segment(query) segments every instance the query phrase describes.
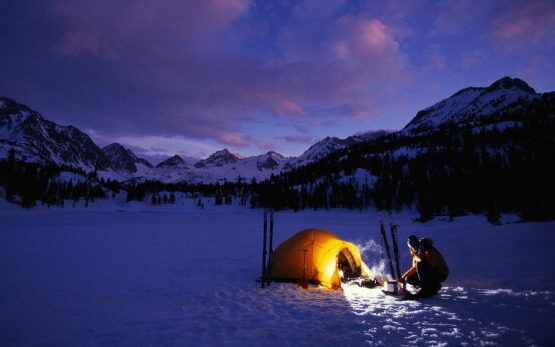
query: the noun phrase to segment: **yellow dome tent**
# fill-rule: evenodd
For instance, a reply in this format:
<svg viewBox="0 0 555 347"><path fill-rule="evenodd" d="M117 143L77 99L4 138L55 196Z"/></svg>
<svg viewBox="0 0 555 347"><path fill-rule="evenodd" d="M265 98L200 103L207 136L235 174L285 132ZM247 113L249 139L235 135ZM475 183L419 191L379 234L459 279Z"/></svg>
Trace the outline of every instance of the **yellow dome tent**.
<svg viewBox="0 0 555 347"><path fill-rule="evenodd" d="M356 245L342 240L332 233L324 230L314 229L308 229L299 232L281 244L272 255L269 272L271 279L275 281L288 281L292 282L307 281L311 283L319 284L331 289L338 289L341 285L340 270L345 278L353 278L363 276L370 276L370 271L361 259L360 252Z"/></svg>

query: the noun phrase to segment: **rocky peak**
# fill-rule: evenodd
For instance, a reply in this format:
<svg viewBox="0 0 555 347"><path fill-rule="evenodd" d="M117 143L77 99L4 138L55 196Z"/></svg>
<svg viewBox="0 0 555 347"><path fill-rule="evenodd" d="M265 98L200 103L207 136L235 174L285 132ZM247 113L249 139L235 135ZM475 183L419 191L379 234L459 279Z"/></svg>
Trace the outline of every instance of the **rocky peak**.
<svg viewBox="0 0 555 347"><path fill-rule="evenodd" d="M297 164L303 164L309 162L318 160L333 152L346 147L350 145L353 139L342 139L335 137L330 137L328 136L309 147L302 155L297 158Z"/></svg>
<svg viewBox="0 0 555 347"><path fill-rule="evenodd" d="M126 148L118 143L113 143L109 145L102 148L102 151L106 157L110 162L113 169L117 171L126 171L132 173L136 172L137 170L136 164L140 163L151 169L152 165L144 159L138 158L131 150Z"/></svg>
<svg viewBox="0 0 555 347"><path fill-rule="evenodd" d="M185 161L177 154L159 163L156 167L159 168L163 168L180 167L184 167L185 165Z"/></svg>
<svg viewBox="0 0 555 347"><path fill-rule="evenodd" d="M279 158L281 159L285 157L281 154L274 151L269 151L265 154L268 156L275 158Z"/></svg>
<svg viewBox="0 0 555 347"><path fill-rule="evenodd" d="M475 124L486 121L501 110L506 113L509 109L514 110L522 105L542 96L538 93L525 82L517 78L503 77L487 87L469 87L461 90L450 97L443 100L428 108L418 112L415 117L411 120L403 130L412 132L427 131L431 129L438 129L441 125L470 123Z"/></svg>
<svg viewBox="0 0 555 347"><path fill-rule="evenodd" d="M243 157L236 153L234 153L230 152L227 148L219 151L217 151L211 155L208 159L213 158L211 159L225 158L229 158L242 159Z"/></svg>
<svg viewBox="0 0 555 347"><path fill-rule="evenodd" d="M532 94L536 94L536 91L531 87L524 81L520 79L516 78L507 77L503 77L490 85L486 90L489 91L493 91L501 89L519 89L525 92Z"/></svg>
<svg viewBox="0 0 555 347"><path fill-rule="evenodd" d="M5 132L9 133L13 131L17 128L24 127L26 123L30 123L29 126L45 121L40 114L25 105L21 104L10 98L4 97L0 97L0 128L3 128ZM25 129L19 129L22 131Z"/></svg>
<svg viewBox="0 0 555 347"><path fill-rule="evenodd" d="M117 143L113 143L111 144L106 146L102 148L102 151L107 155L126 155L130 153L134 155L131 151L122 146L121 144Z"/></svg>
<svg viewBox="0 0 555 347"><path fill-rule="evenodd" d="M33 110L27 106L19 103L13 99L6 97L0 97L0 116L13 115L32 115L37 117L42 118L39 112Z"/></svg>
<svg viewBox="0 0 555 347"><path fill-rule="evenodd" d="M198 168L203 168L209 166L215 166L220 167L225 165L232 164L236 163L239 159L243 159L243 157L238 154L230 152L227 148L214 153L207 158L196 163L194 166Z"/></svg>

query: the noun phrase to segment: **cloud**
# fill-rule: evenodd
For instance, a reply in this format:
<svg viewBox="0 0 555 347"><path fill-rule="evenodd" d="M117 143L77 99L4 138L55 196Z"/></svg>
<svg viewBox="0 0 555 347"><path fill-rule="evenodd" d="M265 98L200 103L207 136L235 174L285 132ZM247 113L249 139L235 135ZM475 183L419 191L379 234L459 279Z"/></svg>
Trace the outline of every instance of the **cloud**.
<svg viewBox="0 0 555 347"><path fill-rule="evenodd" d="M552 74L548 72L552 71L555 66L553 62L547 59L543 56L530 56L526 61L522 70L520 74L526 79L529 80L540 81L545 83L545 85L552 85Z"/></svg>
<svg viewBox="0 0 555 347"><path fill-rule="evenodd" d="M236 133L225 133L218 137L218 139L220 142L240 147L243 147L249 145L252 139L250 136L242 134Z"/></svg>
<svg viewBox="0 0 555 347"><path fill-rule="evenodd" d="M275 145L275 144L268 142L257 142L256 145L257 148L263 150L272 150L277 147Z"/></svg>
<svg viewBox="0 0 555 347"><path fill-rule="evenodd" d="M275 137L278 139L285 140L283 141L294 143L308 144L312 144L314 141L312 137L304 135L288 135L284 136Z"/></svg>
<svg viewBox="0 0 555 347"><path fill-rule="evenodd" d="M555 40L553 33L555 32L555 2L547 0L531 0L522 2L511 2L499 9L492 19L490 30L490 36L495 43L510 50L542 45L554 46Z"/></svg>
<svg viewBox="0 0 555 347"><path fill-rule="evenodd" d="M470 70L480 65L484 62L486 55L483 51L479 49L475 49L475 50L464 52L461 54L461 58L460 65L463 70Z"/></svg>
<svg viewBox="0 0 555 347"><path fill-rule="evenodd" d="M491 6L491 3L474 1L460 0L448 0L439 3L437 13L433 21L434 25L434 30L433 34L440 35L455 35L467 30L471 27L476 27L477 23L481 25L481 21L487 16Z"/></svg>
<svg viewBox="0 0 555 347"><path fill-rule="evenodd" d="M290 19L273 25L274 39L263 37L269 48L263 59L243 49L251 37L252 22L260 22L268 18L258 18L249 0L218 1L214 0L176 1L139 0L131 2L57 0L47 13L58 22L61 34L52 47L53 52L66 60L79 62L88 57L99 60L80 67L92 76L84 88L94 91L95 98L71 97L82 104L91 103L90 113L82 112L81 117L89 117L88 126L115 138L127 134L137 137L152 134L159 136L182 136L190 139L209 140L238 147L256 146L256 134L245 133L240 126L259 114L284 119L296 118L302 126L328 126L336 124L339 117L364 118L376 115L381 96L406 81L405 58L393 27L366 11L357 15L342 11L348 1L303 1L290 5Z"/></svg>
<svg viewBox="0 0 555 347"><path fill-rule="evenodd" d="M191 140L181 136L157 136L149 135L147 136L128 136L112 138L110 142L117 142L128 148L132 149L137 155L149 158L158 158L171 156L177 153L184 156L196 158L206 157L219 149L217 146L198 141Z"/></svg>
<svg viewBox="0 0 555 347"><path fill-rule="evenodd" d="M181 40L184 45L197 44L210 34L219 31L239 16L248 8L249 0L192 0L188 1L168 0L163 1L147 0L138 0L131 2L116 2L109 0L97 0L93 2L87 2L67 0L55 0L49 10L49 14L57 19L64 27L64 33L58 42L53 47L56 52L66 55L76 55L88 53L101 58L123 58L129 55L131 47L142 49L162 50L168 41ZM159 36L162 31L165 36Z"/></svg>
<svg viewBox="0 0 555 347"><path fill-rule="evenodd" d="M430 44L427 48L425 53L427 58L427 69L434 70L445 70L447 63L447 57L441 53L441 49L439 44Z"/></svg>
<svg viewBox="0 0 555 347"><path fill-rule="evenodd" d="M206 157L214 151L214 149L205 147L205 144L195 144L191 145L190 141L181 139L156 138L151 136L152 137L138 138L124 138L116 139L111 142L116 142L129 149L140 158L148 160L151 164L155 165L164 160L177 154L184 159L187 164L191 165L195 163L200 159ZM205 150L199 150L199 148L203 148ZM149 145L153 143L156 145Z"/></svg>

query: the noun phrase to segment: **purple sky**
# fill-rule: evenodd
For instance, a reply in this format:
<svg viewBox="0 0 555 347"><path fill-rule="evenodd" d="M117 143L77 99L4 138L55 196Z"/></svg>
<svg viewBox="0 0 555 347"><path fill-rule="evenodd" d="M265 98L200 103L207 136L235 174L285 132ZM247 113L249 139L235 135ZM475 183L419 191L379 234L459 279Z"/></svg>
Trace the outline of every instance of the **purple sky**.
<svg viewBox="0 0 555 347"><path fill-rule="evenodd" d="M315 0L311 1L187 0L5 0L0 3L0 95L11 97L41 112L44 116L61 124L72 124L89 133L100 146L116 141L130 147L139 155L155 160L176 153L187 156L204 157L224 147L245 155L259 154L271 149L287 155L298 155L312 143L326 136L344 137L368 130L402 128L418 111L467 86L485 86L506 75L521 78L541 92L555 89L555 0L505 1L381 1Z"/></svg>

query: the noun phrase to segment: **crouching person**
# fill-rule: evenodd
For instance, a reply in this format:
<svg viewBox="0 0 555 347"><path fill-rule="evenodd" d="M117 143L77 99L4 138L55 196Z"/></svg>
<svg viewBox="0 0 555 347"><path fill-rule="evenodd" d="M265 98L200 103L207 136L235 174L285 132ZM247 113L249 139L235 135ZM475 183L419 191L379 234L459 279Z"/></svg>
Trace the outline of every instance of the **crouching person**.
<svg viewBox="0 0 555 347"><path fill-rule="evenodd" d="M408 238L407 244L408 244L410 253L413 257L413 265L407 272L402 275L400 280L420 288L416 294L407 293L407 298L428 298L434 296L442 287L441 283L445 281L449 273L449 269L442 255L433 245L433 241L427 237L420 239L413 235Z"/></svg>

